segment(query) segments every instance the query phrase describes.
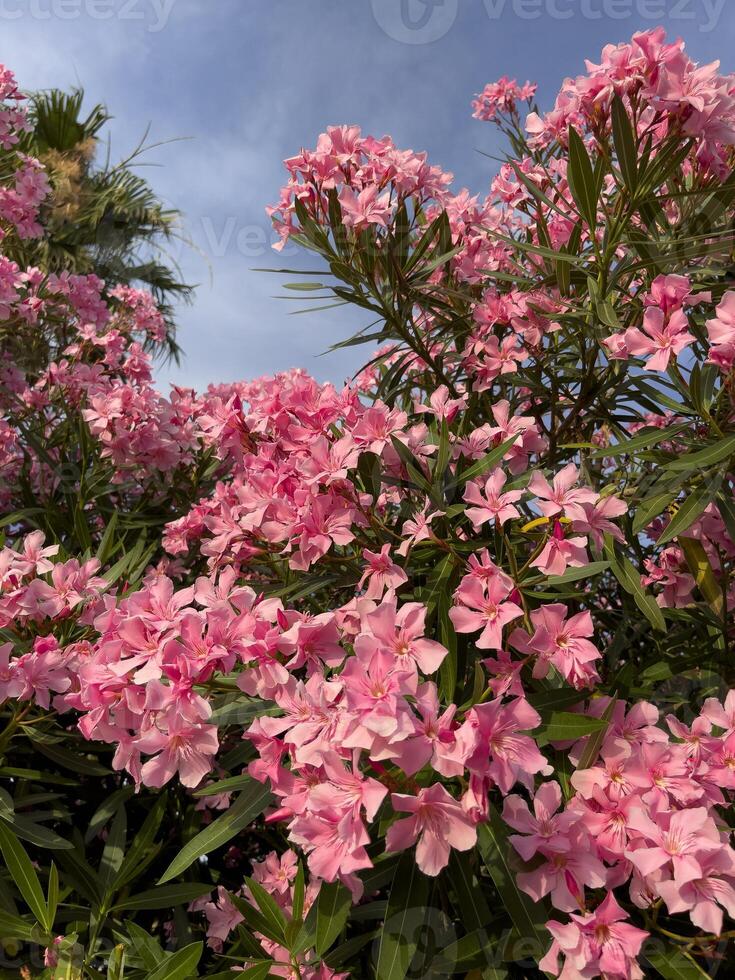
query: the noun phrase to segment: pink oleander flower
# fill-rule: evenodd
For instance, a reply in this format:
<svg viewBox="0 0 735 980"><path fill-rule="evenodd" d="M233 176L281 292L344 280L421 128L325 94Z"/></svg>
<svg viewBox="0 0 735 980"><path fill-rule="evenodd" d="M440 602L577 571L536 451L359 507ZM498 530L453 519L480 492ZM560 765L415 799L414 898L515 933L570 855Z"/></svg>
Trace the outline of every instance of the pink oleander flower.
<svg viewBox="0 0 735 980"><path fill-rule="evenodd" d="M525 633L518 631L510 636L510 643L514 645L514 636L521 650L535 653L537 657L534 667L534 677L544 677L548 673L549 665L553 665L572 685L579 688L592 685L599 677L593 664L601 658L601 653L588 638L594 636L594 627L590 613L586 610L567 619L567 607L560 603L551 603L531 612L531 622L535 631L528 640Z"/></svg>
<svg viewBox="0 0 735 980"><path fill-rule="evenodd" d="M426 608L419 603L407 603L397 609L396 600L386 600L364 617L365 631L355 640L355 649L366 649L370 646L375 646L405 662L407 658L411 658L425 675L430 675L436 672L447 655L447 650L440 643L425 636Z"/></svg>
<svg viewBox="0 0 735 980"><path fill-rule="evenodd" d="M580 811L568 810L557 813L562 803L561 791L558 782L544 782L537 790L533 799L533 814L529 811L528 804L519 796L514 794L505 798L502 815L504 822L520 833L510 836L509 840L524 861L530 861L541 847L549 851L563 851L568 849L568 832L582 817Z"/></svg>
<svg viewBox="0 0 735 980"><path fill-rule="evenodd" d="M329 882L373 865L364 847L370 842L370 837L361 822L349 814L345 815L338 808L323 809L317 814L306 814L295 819L290 826L290 839L308 854L308 865L312 874Z"/></svg>
<svg viewBox="0 0 735 980"><path fill-rule="evenodd" d="M465 501L473 506L466 508L465 513L472 523L475 532L485 523L493 521L501 526L508 520L520 517L519 512L514 505L522 496L522 491L513 491L501 492L506 480L505 474L498 468L487 479L484 486L484 492L477 483L470 483L466 486L464 497Z"/></svg>
<svg viewBox="0 0 735 980"><path fill-rule="evenodd" d="M448 864L451 848L462 851L471 849L477 842L476 827L459 802L454 799L440 783L418 791L416 797L394 793L390 795L394 811L408 813L413 815L397 821L388 828L386 839L386 850L390 852L405 850L418 840L416 851L416 861L420 869L429 876L436 876Z"/></svg>
<svg viewBox="0 0 735 980"><path fill-rule="evenodd" d="M169 713L166 719L167 727L165 731L158 728L151 728L136 739L136 746L139 751L148 754L159 753L142 765L142 778L145 785L159 787L164 785L178 772L181 783L190 788L195 788L212 769L213 758L219 747L216 725L191 724L175 710Z"/></svg>
<svg viewBox="0 0 735 980"><path fill-rule="evenodd" d="M551 483L539 472L534 472L528 485L528 491L538 497L537 506L543 515L550 518L556 515L562 515L574 520L584 520L585 512L582 505L596 503L598 495L588 488L575 488L580 470L571 462L554 476Z"/></svg>
<svg viewBox="0 0 735 980"><path fill-rule="evenodd" d="M532 785L534 775L540 773L548 775L553 771L531 737L525 733L541 725L541 717L524 698L517 698L505 704L497 698L491 701L477 704L471 708L457 737L467 746L466 767L480 777L489 779L497 784L502 793L507 794L518 780L526 786Z"/></svg>
<svg viewBox="0 0 735 980"><path fill-rule="evenodd" d="M377 225L386 229L391 214L390 197L387 193L378 196L378 188L374 183L357 193L349 187L342 188L339 195L339 200L342 210L342 216L344 225L360 231L372 225Z"/></svg>
<svg viewBox="0 0 735 980"><path fill-rule="evenodd" d="M456 631L460 633L472 633L482 629L481 635L475 642L478 649L499 649L503 646L502 633L504 626L523 615L522 608L508 599L510 591L506 583L499 574L488 579L484 587L479 579L472 577L465 577L455 595L456 605L449 610L449 615Z"/></svg>
<svg viewBox="0 0 735 980"><path fill-rule="evenodd" d="M645 310L642 328L630 327L620 335L614 335L615 339L609 338L603 342L608 348L612 358L625 358L631 355L647 357L646 368L653 371L665 371L672 356L676 357L684 349L694 342L695 338L688 329L688 319L681 309L675 310L667 320L664 311L658 307L650 306Z"/></svg>
<svg viewBox="0 0 735 980"><path fill-rule="evenodd" d="M358 588L362 588L365 582L369 583L364 593L366 598L380 600L386 590L394 590L406 583L408 579L405 571L392 561L390 557L390 545L384 544L379 553L363 550L363 557L367 562L367 567L358 583Z"/></svg>
<svg viewBox="0 0 735 980"><path fill-rule="evenodd" d="M709 342L711 346L709 352L708 361L717 365L722 371L729 371L735 362L735 291L727 291L716 309L714 317L706 321Z"/></svg>
<svg viewBox="0 0 735 980"><path fill-rule="evenodd" d="M206 898L197 899L189 907L191 911L203 911L207 919L207 945L216 952L221 952L230 934L245 919L231 901L225 888L219 886L216 891L216 898L214 902Z"/></svg>
<svg viewBox="0 0 735 980"><path fill-rule="evenodd" d="M655 887L658 893L665 901L670 914L688 912L692 923L705 932L718 935L723 931L723 907L731 919L735 919L735 856L731 849L702 853L698 860L702 876L682 883L673 879L658 882Z"/></svg>
<svg viewBox="0 0 735 980"><path fill-rule="evenodd" d="M604 887L607 881L606 869L597 855L594 844L580 821L568 831L564 838L557 839L550 845L539 843L538 851L544 858L542 863L534 864L533 870L520 872L517 877L518 887L538 903L547 894L555 908L565 912L571 912L585 905L585 887L596 889Z"/></svg>
<svg viewBox="0 0 735 980"><path fill-rule="evenodd" d="M551 920L545 924L554 939L550 950L540 962L539 967L555 976L560 976L572 980L577 977L586 979L601 976L609 980L642 980L643 974L636 960L648 933L626 922L627 916L617 902L611 891L598 908L592 913L570 915L570 923L564 924ZM559 965L560 955L565 961L560 972Z"/></svg>
<svg viewBox="0 0 735 980"><path fill-rule="evenodd" d="M539 569L543 574L554 576L563 574L568 566L575 567L582 567L590 563L586 548L586 539L580 536L566 538L563 525L559 521L555 521L552 533L541 552L531 563L531 567Z"/></svg>
<svg viewBox="0 0 735 980"><path fill-rule="evenodd" d="M671 867L674 882L680 886L704 877L701 861L706 854L721 850L723 845L711 816L705 806L672 812L666 811L656 813L656 822L642 809L631 810L627 824L636 834L637 840L625 855L644 877L663 868Z"/></svg>

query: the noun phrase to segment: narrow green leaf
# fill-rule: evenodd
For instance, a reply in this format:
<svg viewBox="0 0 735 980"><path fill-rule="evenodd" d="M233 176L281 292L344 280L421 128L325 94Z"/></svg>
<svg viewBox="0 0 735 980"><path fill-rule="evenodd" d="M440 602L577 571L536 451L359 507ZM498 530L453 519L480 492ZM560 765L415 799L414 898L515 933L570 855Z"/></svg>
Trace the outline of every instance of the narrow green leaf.
<svg viewBox="0 0 735 980"><path fill-rule="evenodd" d="M672 943L663 949L643 949L643 957L654 970L667 980L704 980L711 975L704 970L684 951L676 948ZM658 936L656 944L658 946Z"/></svg>
<svg viewBox="0 0 735 980"><path fill-rule="evenodd" d="M516 930L525 944L531 944L537 951L536 960L544 955L550 940L543 926L547 917L542 903L533 902L530 897L519 889L517 883L517 873L508 865L508 857L513 850L508 838L507 830L494 806L489 803L489 820L478 827L478 847L483 860L492 878L504 908L509 915Z"/></svg>
<svg viewBox="0 0 735 980"><path fill-rule="evenodd" d="M583 141L575 129L570 126L568 131L569 149L569 162L567 174L569 186L577 206L591 228L595 228L597 221L597 205L598 195L593 167Z"/></svg>
<svg viewBox="0 0 735 980"><path fill-rule="evenodd" d="M183 980L187 977L194 975L203 951L203 942L195 942L171 954L154 969L147 974L147 980Z"/></svg>
<svg viewBox="0 0 735 980"><path fill-rule="evenodd" d="M59 881L58 872L55 864L52 860L49 873L47 896L47 921L49 924L49 932L53 929L59 898Z"/></svg>
<svg viewBox="0 0 735 980"><path fill-rule="evenodd" d="M192 901L211 891L214 886L210 883L196 882L181 882L156 887L145 891L119 902L113 907L112 911L131 910L151 910L167 908L181 904L187 904Z"/></svg>
<svg viewBox="0 0 735 980"><path fill-rule="evenodd" d="M321 957L328 951L343 929L349 915L352 902L350 891L338 882L322 883L317 900L316 931L316 940L315 947L317 954Z"/></svg>
<svg viewBox="0 0 735 980"><path fill-rule="evenodd" d="M735 454L735 435L730 435L708 446L704 449L678 457L667 464L667 469L674 471L699 471L727 459Z"/></svg>
<svg viewBox="0 0 735 980"><path fill-rule="evenodd" d="M616 546L612 538L606 534L604 550L610 562L611 570L625 591L631 595L638 607L644 614L654 628L662 632L666 632L666 624L662 612L652 596L643 587L640 574Z"/></svg>
<svg viewBox="0 0 735 980"><path fill-rule="evenodd" d="M592 767L596 762L600 752L609 723L612 718L617 701L617 697L612 697L601 717L604 724L599 730L590 736L589 740L585 746L577 766L577 770L583 770Z"/></svg>
<svg viewBox="0 0 735 980"><path fill-rule="evenodd" d="M28 941L37 942L38 938L37 931L37 926L28 923L20 917L12 914L0 909L0 937L4 942L11 939L17 939Z"/></svg>
<svg viewBox="0 0 735 980"><path fill-rule="evenodd" d="M125 955L125 948L124 944L120 943L113 948L108 959L107 976L107 980L123 980L124 975Z"/></svg>
<svg viewBox="0 0 735 980"><path fill-rule="evenodd" d="M663 441L669 440L681 432L690 427L689 423L680 423L680 424L663 428L656 428L650 431L641 433L630 439L594 452L588 458L592 460L631 454L637 450L651 447Z"/></svg>
<svg viewBox="0 0 735 980"><path fill-rule="evenodd" d="M230 808L186 844L168 867L159 880L159 884L163 884L182 873L198 858L222 846L252 822L268 805L272 798L269 788L253 780L251 786L241 792Z"/></svg>
<svg viewBox="0 0 735 980"><path fill-rule="evenodd" d="M50 931L52 924L48 920L48 911L42 889L37 874L27 853L17 838L11 831L6 823L0 821L0 846L7 868L21 895L38 922L46 931Z"/></svg>
<svg viewBox="0 0 735 980"><path fill-rule="evenodd" d="M427 879L417 867L414 854L408 850L401 857L397 866L387 905L385 920L380 935L376 973L380 980L404 980L416 952L427 910L429 884Z"/></svg>
<svg viewBox="0 0 735 980"><path fill-rule="evenodd" d="M562 711L554 711L539 729L534 730L534 736L543 738L547 742L575 740L607 728L607 722L601 719Z"/></svg>
<svg viewBox="0 0 735 980"><path fill-rule="evenodd" d="M638 182L636 142L632 125L620 96L616 94L613 99L612 106L612 116L613 138L616 153L624 182L631 195L635 194Z"/></svg>
<svg viewBox="0 0 735 980"><path fill-rule="evenodd" d="M722 481L722 476L692 491L679 507L669 523L657 539L657 545L662 545L688 530L701 515L709 504L713 501L719 491Z"/></svg>

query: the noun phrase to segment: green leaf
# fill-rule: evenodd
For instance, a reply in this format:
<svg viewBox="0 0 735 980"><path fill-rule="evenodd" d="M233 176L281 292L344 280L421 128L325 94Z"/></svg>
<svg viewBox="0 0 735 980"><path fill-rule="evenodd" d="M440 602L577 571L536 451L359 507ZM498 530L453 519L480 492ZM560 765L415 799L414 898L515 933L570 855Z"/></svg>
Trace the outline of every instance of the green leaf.
<svg viewBox="0 0 735 980"><path fill-rule="evenodd" d="M485 928L492 917L491 912L481 888L474 878L470 864L470 854L452 849L448 867L448 874L457 897L462 919L463 927L469 931Z"/></svg>
<svg viewBox="0 0 735 980"><path fill-rule="evenodd" d="M669 523L657 539L657 546L662 545L690 528L716 496L722 483L722 477L710 481L706 485L693 490L679 507Z"/></svg>
<svg viewBox="0 0 735 980"><path fill-rule="evenodd" d="M40 753L63 768L79 774L98 776L106 776L111 774L109 769L70 750L57 745L34 740L34 746Z"/></svg>
<svg viewBox="0 0 735 980"><path fill-rule="evenodd" d="M686 429L690 428L689 422L663 428L656 428L651 431L644 432L626 441L598 450L587 457L593 460L632 454L637 450L651 447L663 441L669 440Z"/></svg>
<svg viewBox="0 0 735 980"><path fill-rule="evenodd" d="M259 816L270 802L272 798L269 788L253 780L251 786L240 793L230 808L186 844L168 867L159 880L159 884L163 884L182 873L198 858L222 846Z"/></svg>
<svg viewBox="0 0 735 980"><path fill-rule="evenodd" d="M140 829L133 839L115 876L112 890L118 891L125 885L136 878L149 862L151 855L155 853L154 845L155 837L162 821L167 805L167 794L165 790L157 795L154 805L148 813Z"/></svg>
<svg viewBox="0 0 735 980"><path fill-rule="evenodd" d="M107 976L107 980L123 980L124 975L125 955L125 948L124 944L120 943L113 948L108 959Z"/></svg>
<svg viewBox="0 0 735 980"><path fill-rule="evenodd" d="M533 902L530 897L520 890L517 884L517 873L508 865L508 856L514 851L508 839L508 833L495 807L489 803L489 820L478 827L478 847L483 860L492 878L504 908L525 945L531 944L536 951L534 957L537 961L541 959L549 945L549 938L544 928L546 917L542 903Z"/></svg>
<svg viewBox="0 0 735 980"><path fill-rule="evenodd" d="M53 850L68 850L73 849L73 844L65 840L57 834L35 821L17 814L12 814L9 818L0 812L0 818L6 819L13 828L15 833L19 838L42 848Z"/></svg>
<svg viewBox="0 0 735 980"><path fill-rule="evenodd" d="M158 966L147 974L147 980L182 980L196 973L197 967L203 951L203 942L195 942L175 952L162 961Z"/></svg>
<svg viewBox="0 0 735 980"><path fill-rule="evenodd" d="M256 964L242 971L238 971L238 977L242 980L266 980L270 975L270 970L274 963L272 960Z"/></svg>
<svg viewBox="0 0 735 980"><path fill-rule="evenodd" d="M210 883L196 882L180 882L156 887L140 893L114 905L112 911L129 910L150 910L168 908L181 904L187 904L192 901L211 891L214 886Z"/></svg>
<svg viewBox="0 0 735 980"><path fill-rule="evenodd" d="M453 492L458 485L462 485L481 476L488 470L500 463L507 452L517 441L519 436L515 435L497 446L482 458L476 461L466 469L462 471L458 478L455 479L451 485L451 492L448 487L447 494L450 499Z"/></svg>
<svg viewBox="0 0 735 980"><path fill-rule="evenodd" d="M708 446L704 449L678 457L667 464L667 469L675 471L701 470L727 459L735 453L735 435L731 435Z"/></svg>
<svg viewBox="0 0 735 980"><path fill-rule="evenodd" d="M649 949L644 946L643 959L666 980L703 980L711 975L705 971L684 951L678 949L670 943L664 949ZM656 941L656 946L660 945L658 935ZM655 944L651 943L647 945L653 946Z"/></svg>
<svg viewBox="0 0 735 980"><path fill-rule="evenodd" d="M85 843L89 843L116 812L121 803L124 802L132 796L134 792L134 786L129 786L117 790L112 793L102 802L93 815L84 836Z"/></svg>
<svg viewBox="0 0 735 980"><path fill-rule="evenodd" d="M577 770L583 770L592 767L596 762L600 752L609 723L612 718L617 701L617 697L612 697L601 717L601 721L605 724L597 732L593 733L585 746L577 766Z"/></svg>
<svg viewBox="0 0 735 980"><path fill-rule="evenodd" d="M16 837L4 822L0 822L0 846L8 872L18 888L21 895L38 922L47 932L51 930L53 923L49 921L49 915L42 889L37 874L27 853Z"/></svg>
<svg viewBox="0 0 735 980"><path fill-rule="evenodd" d="M32 926L20 917L12 914L0 909L0 937L4 942L11 939L20 939L20 940L37 942L38 938L36 926Z"/></svg>
<svg viewBox="0 0 735 980"><path fill-rule="evenodd" d="M567 174L570 189L580 211L591 228L595 228L597 221L597 205L599 190L595 174L583 140L574 128L570 126L568 131L569 147L569 162Z"/></svg>
<svg viewBox="0 0 735 980"><path fill-rule="evenodd" d="M104 848L98 871L100 883L104 893L108 893L111 889L113 881L122 864L125 852L127 825L126 813L123 803L118 809L112 822Z"/></svg>
<svg viewBox="0 0 735 980"><path fill-rule="evenodd" d="M286 919L284 913L274 899L260 884L250 877L245 877L247 886L261 913L269 925L271 933L285 941Z"/></svg>
<svg viewBox="0 0 735 980"><path fill-rule="evenodd" d="M549 577L544 580L544 584L554 586L563 584L594 576L607 570L610 566L609 561L600 561L598 562L592 562L584 566L577 568L572 568L563 574Z"/></svg>
<svg viewBox="0 0 735 980"><path fill-rule="evenodd" d="M537 739L541 737L548 742L575 740L607 728L607 722L601 719L562 711L554 711L539 729L534 730L534 735Z"/></svg>
<svg viewBox="0 0 735 980"><path fill-rule="evenodd" d="M610 568L624 590L632 596L637 606L650 622L653 628L662 632L666 632L666 624L662 612L652 596L643 587L640 574L631 563L628 558L624 556L610 536L606 534L604 549L610 563Z"/></svg>
<svg viewBox="0 0 735 980"><path fill-rule="evenodd" d="M147 970L155 970L165 958L165 954L156 940L142 927L131 921L126 921L126 927L135 955L139 958Z"/></svg>
<svg viewBox="0 0 735 980"><path fill-rule="evenodd" d="M638 185L637 156L636 141L632 125L620 96L616 94L613 99L612 106L612 118L613 138L616 154L625 185L632 195L634 195Z"/></svg>
<svg viewBox="0 0 735 980"><path fill-rule="evenodd" d="M59 895L59 881L58 872L55 864L52 860L49 873L47 896L47 920L49 924L49 932L53 928L53 924L56 917L56 912L58 907Z"/></svg>
<svg viewBox="0 0 735 980"><path fill-rule="evenodd" d="M428 880L418 868L412 850L403 853L396 868L386 911L385 920L380 934L376 974L381 980L404 980L408 972L417 949L426 915L429 886Z"/></svg>
<svg viewBox="0 0 735 980"><path fill-rule="evenodd" d="M343 929L349 915L352 902L350 891L338 882L322 883L317 900L316 927L316 938L315 947L317 954L321 957L328 951Z"/></svg>

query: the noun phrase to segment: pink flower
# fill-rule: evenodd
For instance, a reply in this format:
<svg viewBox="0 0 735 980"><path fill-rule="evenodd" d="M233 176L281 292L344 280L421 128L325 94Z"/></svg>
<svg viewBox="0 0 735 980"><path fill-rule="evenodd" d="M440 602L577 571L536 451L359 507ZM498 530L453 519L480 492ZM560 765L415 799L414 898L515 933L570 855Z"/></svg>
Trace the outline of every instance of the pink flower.
<svg viewBox="0 0 735 980"><path fill-rule="evenodd" d="M190 724L174 710L169 713L166 719L167 727L165 731L158 728L151 728L136 740L136 749L147 754L160 753L143 764L142 777L145 785L159 787L168 782L177 771L182 784L191 788L198 786L201 781L212 769L213 759L219 747L216 725Z"/></svg>
<svg viewBox="0 0 735 980"><path fill-rule="evenodd" d="M735 291L727 291L715 311L715 317L706 321L709 341L711 346L708 358L708 362L716 364L724 371L729 371L735 361Z"/></svg>
<svg viewBox="0 0 735 980"><path fill-rule="evenodd" d="M378 197L378 188L374 183L357 193L349 187L343 187L339 195L344 226L352 227L357 231L362 230L373 224L386 228L391 212L389 195L386 193Z"/></svg>
<svg viewBox="0 0 735 980"><path fill-rule="evenodd" d="M523 733L538 727L542 721L539 715L522 697L505 704L498 698L472 707L463 726L457 734L468 746L466 766L481 777L493 780L505 795L518 780L527 786L532 784L534 775L538 773L549 774L553 771L531 737Z"/></svg>
<svg viewBox="0 0 735 980"><path fill-rule="evenodd" d="M656 823L641 809L631 810L627 825L639 835L636 844L624 854L645 877L661 868L668 866L672 868L674 880L679 886L704 877L700 858L703 853L720 850L722 845L713 820L705 807L699 807L673 812L661 812L656 815Z"/></svg>
<svg viewBox="0 0 735 980"><path fill-rule="evenodd" d="M563 526L560 522L556 520L552 533L541 552L531 563L531 567L537 568L546 575L562 575L568 566L575 567L582 567L588 564L589 560L586 548L586 539L582 537L576 537L566 538Z"/></svg>
<svg viewBox="0 0 735 980"><path fill-rule="evenodd" d="M447 865L452 848L462 851L470 850L477 842L477 831L471 819L456 800L450 795L442 785L438 783L419 791L416 797L393 793L390 798L395 811L411 813L411 817L399 820L389 827L386 836L386 851L392 852L405 850L417 841L416 860L418 866L426 875L435 876Z"/></svg>
<svg viewBox="0 0 735 980"><path fill-rule="evenodd" d="M658 307L648 307L645 312L642 329L633 326L623 332L622 339L628 354L647 357L646 366L648 370L665 371L672 355L676 356L685 348L695 341L695 337L689 332L687 318L682 310L674 310L667 322L665 313ZM613 344L604 341L611 350L611 357L620 357L613 348Z"/></svg>
<svg viewBox="0 0 735 980"><path fill-rule="evenodd" d="M585 514L582 504L595 504L598 495L588 488L573 489L578 479L579 469L571 462L554 476L551 485L540 472L534 472L528 485L528 490L538 498L538 508L545 517L551 517L558 514L563 514L571 519L584 520Z"/></svg>
<svg viewBox="0 0 735 980"><path fill-rule="evenodd" d="M508 839L524 861L530 861L541 847L551 851L563 851L568 849L568 830L582 818L579 811L565 810L561 813L557 814L562 802L561 792L558 782L544 782L536 792L533 801L534 814L529 811L527 803L518 795L510 795L504 800L503 815L504 822L524 836L513 835Z"/></svg>
<svg viewBox="0 0 735 980"><path fill-rule="evenodd" d="M412 658L425 675L436 673L447 654L446 648L436 641L425 637L426 608L419 603L407 603L397 610L395 600L386 600L365 616L365 626L366 632L356 639L355 647L365 648L373 641L377 641L377 645L382 651L390 653L400 661L406 658Z"/></svg>
<svg viewBox="0 0 735 980"><path fill-rule="evenodd" d="M723 907L731 918L735 918L735 889L732 884L735 874L735 859L731 850L723 850L705 853L698 858L702 876L682 883L672 880L661 881L656 886L658 893L665 901L670 914L689 912L692 923L703 931L717 935L722 932L723 920Z"/></svg>
<svg viewBox="0 0 735 980"><path fill-rule="evenodd" d="M595 889L605 886L607 878L604 866L597 856L593 842L580 822L568 832L565 837L556 839L551 845L539 843L538 850L545 860L529 871L520 872L517 878L519 887L538 903L546 894L550 895L552 905L561 911L570 912L584 905L585 886Z"/></svg>
<svg viewBox="0 0 735 980"><path fill-rule="evenodd" d="M478 649L499 649L503 646L502 632L505 625L523 615L523 609L512 601L508 601L509 589L501 577L497 575L487 580L484 588L481 581L473 577L465 577L455 595L456 605L449 610L449 615L456 631L460 633L470 633L483 630L476 642Z"/></svg>
<svg viewBox="0 0 735 980"><path fill-rule="evenodd" d="M464 500L474 506L466 508L466 514L472 523L476 532L483 524L492 520L502 526L507 520L519 517L519 512L513 504L522 497L522 491L511 491L503 493L502 488L506 481L506 475L497 467L486 481L484 489L484 497L480 486L476 483L469 483L465 489Z"/></svg>
<svg viewBox="0 0 735 980"><path fill-rule="evenodd" d="M316 814L306 814L295 819L290 826L290 839L308 854L308 865L312 874L329 882L373 865L364 847L371 840L360 820L355 820L351 814L344 815L339 809L325 809Z"/></svg>
<svg viewBox="0 0 735 980"><path fill-rule="evenodd" d="M190 905L190 911L203 911L207 919L207 945L217 952L221 951L230 934L245 919L231 901L226 889L219 885L215 902L204 899L198 899Z"/></svg>
<svg viewBox="0 0 735 980"><path fill-rule="evenodd" d="M624 541L622 530L612 523L611 518L615 518L627 513L628 508L624 501L613 495L609 495L597 500L594 504L588 503L581 504L585 516L573 519L572 530L588 535L598 549L602 548L605 534L609 534L618 541Z"/></svg>
<svg viewBox="0 0 735 980"><path fill-rule="evenodd" d="M565 925L552 920L545 924L554 939L551 949L539 963L539 968L559 977L559 956L564 957L564 966L560 974L568 979L603 976L608 980L639 980L644 976L635 960L648 933L625 922L627 917L611 891L594 913L572 914L569 923Z"/></svg>
<svg viewBox="0 0 735 980"><path fill-rule="evenodd" d="M407 574L390 559L390 545L384 544L378 554L365 549L362 557L366 559L368 566L357 585L360 589L367 580L368 585L365 591L365 598L380 600L387 589L395 589L407 582Z"/></svg>
<svg viewBox="0 0 735 980"><path fill-rule="evenodd" d="M586 611L574 615L567 620L567 608L561 602L542 606L531 613L531 620L535 630L527 645L529 649L539 655L533 676L541 677L546 675L549 664L553 664L566 679L575 687L591 686L598 676L592 664L601 658L601 653L588 638L595 634L590 612Z"/></svg>

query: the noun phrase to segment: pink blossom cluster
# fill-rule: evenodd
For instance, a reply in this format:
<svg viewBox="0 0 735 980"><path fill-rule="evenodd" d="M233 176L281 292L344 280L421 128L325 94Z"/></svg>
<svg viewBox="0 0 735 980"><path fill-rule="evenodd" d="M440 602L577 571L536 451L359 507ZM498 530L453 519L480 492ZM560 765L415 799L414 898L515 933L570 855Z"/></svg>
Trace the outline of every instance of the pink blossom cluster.
<svg viewBox="0 0 735 980"><path fill-rule="evenodd" d="M515 79L511 80L507 76L503 76L495 82L486 84L482 92L478 94L472 104L474 118L486 121L493 121L499 113L510 113L515 111L517 101L530 101L537 91L537 85L527 81L524 85L519 85Z"/></svg>
<svg viewBox="0 0 735 980"><path fill-rule="evenodd" d="M39 208L49 192L48 180L38 160L14 149L22 133L29 128L23 105L24 96L19 92L14 74L0 63L0 166L14 170L11 181L3 181L0 190L0 242L8 231L3 225L9 226L20 238L32 238L42 236L43 230L37 219Z"/></svg>
<svg viewBox="0 0 735 980"><path fill-rule="evenodd" d="M298 855L292 850L287 850L280 856L272 850L263 860L253 862L252 877L253 887L259 886L272 898L288 921L293 921L295 890L295 881L298 871ZM207 934L209 947L219 951L237 925L244 922L244 917L235 905L227 891L219 886L214 902L205 898L197 900L190 906L191 911L202 911L207 919ZM294 964L302 980L347 980L348 973L336 972L322 962L316 967L310 964L310 951L306 950L300 954L295 964L288 950L276 943L272 938L255 933L265 951L274 961L269 968L269 974L278 977L291 978L294 974ZM311 878L303 893L302 915L307 916L318 897L321 882ZM252 887L246 883L237 896L257 910L259 906L252 894Z"/></svg>
<svg viewBox="0 0 735 980"><path fill-rule="evenodd" d="M630 43L605 46L598 64L587 61L587 74L565 80L553 109L543 117L534 112L527 117L526 126L532 146L547 147L555 141L565 143L569 125L585 132L599 133L609 126L609 114L613 95L621 95L634 111L638 130L651 129L659 141L671 133L682 133L697 140L697 157L704 166L720 171L727 166L727 151L735 142L733 120L735 105L735 88L732 77L718 74L719 61L700 67L685 54L683 40L667 43L664 28L635 33Z"/></svg>
<svg viewBox="0 0 735 980"><path fill-rule="evenodd" d="M43 532L37 531L25 536L18 551L6 546L0 552L0 628L30 629L35 634L30 649L17 656L12 642L0 642L0 704L8 698L23 701L33 701L48 709L53 699L57 707L63 704L63 696L71 687L79 667L79 661L73 649L61 646L52 631L54 626L72 618L83 622L107 587L107 582L97 574L101 564L94 558L81 563L75 558L66 561L50 560L58 555L58 545L45 545Z"/></svg>
<svg viewBox="0 0 735 980"><path fill-rule="evenodd" d="M671 913L687 913L693 924L708 933L718 935L723 928L723 908L731 917L735 908L735 859L730 833L716 807L728 805L733 783L733 693L724 704L710 698L689 727L671 715L666 718L668 733L657 725L659 714L655 707L642 701L628 709L621 701L611 706L608 698L591 702L590 709L601 715L605 706L614 708L598 759L587 769L576 769L571 778L572 797L565 800L558 782L545 782L535 790L532 812L521 796L507 796L502 819L517 832L509 840L524 862L533 862L533 869L519 873L518 886L537 901L548 894L555 909L570 913L586 908L585 889L606 888L609 896L593 913L571 914L567 925L552 921L547 925L555 940L543 967L558 975L557 956L565 956L567 976L572 964L579 969L585 956L587 968L618 976L635 976L635 957L646 934L622 922L626 917L613 897L613 890L627 884L629 901L644 910L662 898ZM585 743L572 748L570 755L578 764ZM611 966L614 957L620 958L616 969Z"/></svg>

